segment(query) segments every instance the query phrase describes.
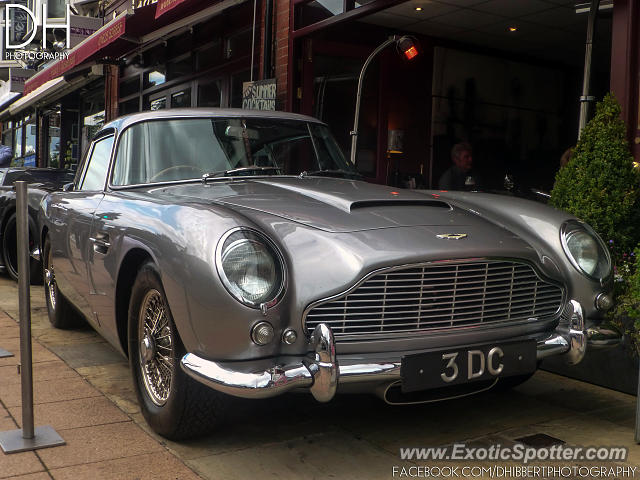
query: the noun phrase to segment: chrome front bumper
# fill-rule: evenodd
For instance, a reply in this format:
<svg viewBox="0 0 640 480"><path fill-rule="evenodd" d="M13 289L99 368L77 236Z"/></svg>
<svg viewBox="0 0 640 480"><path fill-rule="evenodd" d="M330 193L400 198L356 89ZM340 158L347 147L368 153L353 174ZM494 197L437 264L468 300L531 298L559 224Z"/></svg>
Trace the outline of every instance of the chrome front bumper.
<svg viewBox="0 0 640 480"><path fill-rule="evenodd" d="M330 328L321 323L315 329L309 343L309 354L301 360L288 365L275 365L268 369L251 373L235 370L228 364L206 360L192 353L186 354L181 361L181 367L188 375L216 390L230 395L247 398L265 398L275 396L297 388L307 388L320 403L330 401L335 394L338 384L361 382L380 383L400 381L401 362L382 362L339 365L336 357L334 336ZM554 355L564 354L569 364L578 364L585 355L587 345L594 348L616 345L621 342L621 335L616 331L593 328L586 329L582 308L578 302L572 300L573 313L568 321L560 325L553 334L537 343L537 356L538 360Z"/></svg>

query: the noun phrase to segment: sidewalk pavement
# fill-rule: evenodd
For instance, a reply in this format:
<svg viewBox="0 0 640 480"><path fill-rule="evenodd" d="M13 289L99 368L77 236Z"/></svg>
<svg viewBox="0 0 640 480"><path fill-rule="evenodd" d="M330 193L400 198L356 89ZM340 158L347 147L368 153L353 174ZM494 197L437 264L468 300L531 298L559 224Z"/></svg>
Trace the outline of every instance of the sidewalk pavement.
<svg viewBox="0 0 640 480"><path fill-rule="evenodd" d="M37 297L43 296L41 288L32 293L34 314L33 336L34 410L35 426L51 425L65 441L67 445L20 453L6 454L0 450L0 477L19 480L110 479L188 480L200 478L156 439L143 430L127 413L127 409L120 408L69 365L74 362L64 361L42 345L37 338L41 336L50 341L58 337L60 333L41 323L43 303ZM17 287L6 284L3 278L0 307L11 312L0 311L0 347L14 354L14 357L0 358L0 432L21 428L22 417L21 400L21 377L16 366L20 363L20 335L17 320ZM91 329L71 333L70 340L81 336L90 341L95 335ZM105 346L99 341L89 345L99 352ZM58 343L60 350L73 350L72 344Z"/></svg>

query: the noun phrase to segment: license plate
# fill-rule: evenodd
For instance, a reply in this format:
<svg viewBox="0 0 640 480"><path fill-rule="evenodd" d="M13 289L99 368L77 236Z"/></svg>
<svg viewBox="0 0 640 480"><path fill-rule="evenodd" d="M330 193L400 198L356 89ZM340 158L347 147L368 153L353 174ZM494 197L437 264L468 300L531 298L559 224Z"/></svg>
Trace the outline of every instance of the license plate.
<svg viewBox="0 0 640 480"><path fill-rule="evenodd" d="M460 384L530 373L537 369L537 350L535 340L490 344L479 346L444 350L413 355L403 356L401 366L402 392L411 392Z"/></svg>

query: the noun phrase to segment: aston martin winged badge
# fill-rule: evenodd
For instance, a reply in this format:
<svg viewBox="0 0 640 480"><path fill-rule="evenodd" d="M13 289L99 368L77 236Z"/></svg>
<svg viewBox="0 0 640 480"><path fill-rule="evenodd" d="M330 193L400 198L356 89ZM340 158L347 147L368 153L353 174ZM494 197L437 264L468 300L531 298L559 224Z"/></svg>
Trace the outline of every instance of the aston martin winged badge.
<svg viewBox="0 0 640 480"><path fill-rule="evenodd" d="M441 239L458 240L462 239L467 238L468 235L465 233L455 233L450 234L440 234L436 235L436 237Z"/></svg>

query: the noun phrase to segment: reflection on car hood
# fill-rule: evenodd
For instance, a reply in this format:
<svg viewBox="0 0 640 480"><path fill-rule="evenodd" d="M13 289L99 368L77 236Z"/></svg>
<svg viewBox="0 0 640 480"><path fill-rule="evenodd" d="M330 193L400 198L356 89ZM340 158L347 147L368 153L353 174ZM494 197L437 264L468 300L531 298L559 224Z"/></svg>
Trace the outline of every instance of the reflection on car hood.
<svg viewBox="0 0 640 480"><path fill-rule="evenodd" d="M298 223L329 232L350 232L399 227L427 226L436 234L468 233L473 230L476 234L495 239L496 227L487 220L440 199L438 194L427 195L417 192L355 181L329 178L262 177L258 179L240 179L233 181L214 181L207 184L183 184L152 189L149 193L173 203L217 203L243 209L243 213L250 216L252 211L268 213ZM506 236L512 235L503 230Z"/></svg>

